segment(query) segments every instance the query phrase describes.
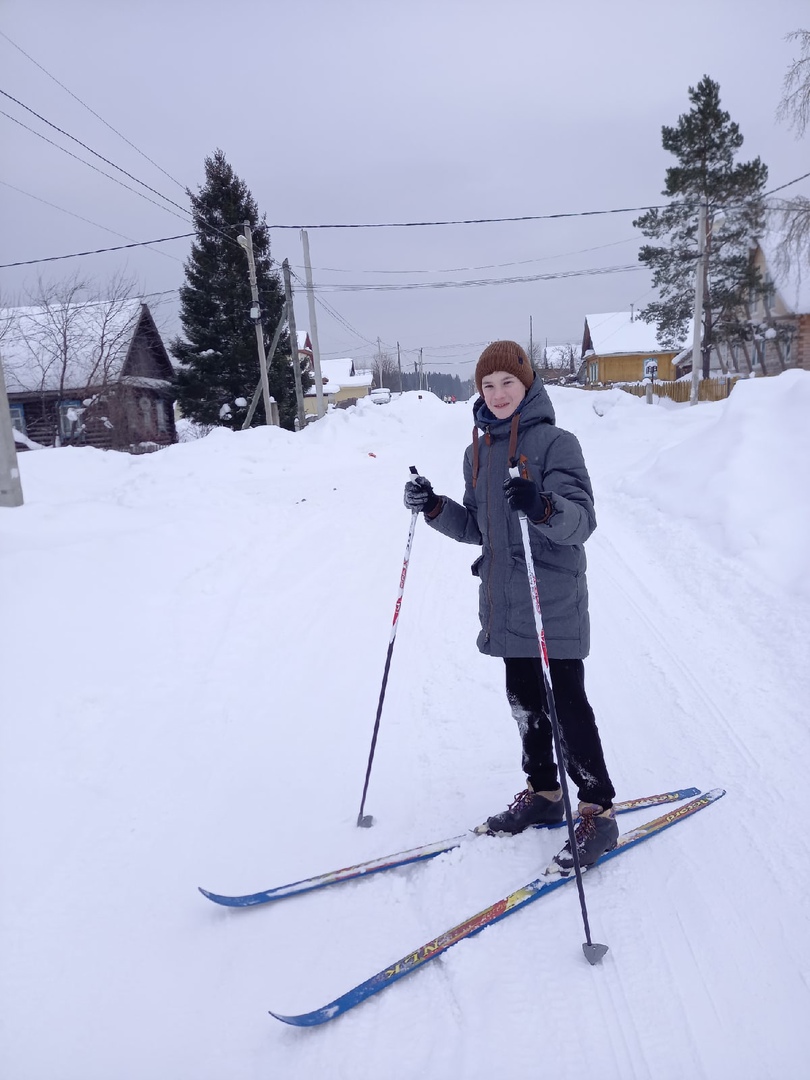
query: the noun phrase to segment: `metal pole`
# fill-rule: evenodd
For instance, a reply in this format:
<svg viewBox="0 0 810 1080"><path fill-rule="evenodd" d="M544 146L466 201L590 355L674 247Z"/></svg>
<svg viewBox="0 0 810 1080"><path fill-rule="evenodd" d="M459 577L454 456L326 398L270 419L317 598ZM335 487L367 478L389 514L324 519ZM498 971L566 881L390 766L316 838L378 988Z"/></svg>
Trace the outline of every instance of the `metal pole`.
<svg viewBox="0 0 810 1080"><path fill-rule="evenodd" d="M282 266L286 300L285 307L287 312L290 334L291 350L296 396L299 430L303 430L306 424L305 408L297 341L297 337L289 262L285 257Z"/></svg>
<svg viewBox="0 0 810 1080"><path fill-rule="evenodd" d="M705 273L704 269L707 223L707 199L704 195L700 201L698 225L698 250L696 268L693 343L692 350L692 376L690 405L698 404L699 396L700 368L699 363L701 355L703 306Z"/></svg>
<svg viewBox="0 0 810 1080"><path fill-rule="evenodd" d="M313 350L313 360L317 408L317 414L320 419L326 411L324 401L322 376L321 372L319 344L312 277L308 236L306 230L302 229L300 233L302 241L304 257L307 293L310 324L310 334Z"/></svg>
<svg viewBox="0 0 810 1080"><path fill-rule="evenodd" d="M262 389L266 421L268 425L272 423L272 416L263 331L261 323L261 315L252 240L252 230L248 221L243 223L244 234L237 237L237 241L245 250L249 267L249 276L252 300L251 319L254 323L256 333Z"/></svg>
<svg viewBox="0 0 810 1080"><path fill-rule="evenodd" d="M9 405L2 362L0 360L0 507L17 507L23 505L23 497Z"/></svg>
<svg viewBox="0 0 810 1080"><path fill-rule="evenodd" d="M378 734L392 656L398 625L399 617L415 527L419 511L412 512L404 559L401 572L399 590L395 606L392 626L375 721L360 807L356 826L368 828L375 824L372 815L364 815L364 809ZM419 475L415 466L411 466L410 471L413 476Z"/></svg>
<svg viewBox="0 0 810 1080"><path fill-rule="evenodd" d="M519 521L528 576L550 720L552 729L567 823L569 840L579 896L586 941L582 946L585 957L592 965L598 962L608 950L608 946L592 943L574 826L574 821L568 789L561 735L553 691L549 661L543 626L539 594L532 556L528 522L525 513L519 512ZM514 465L509 471L511 477L518 477L521 471Z"/></svg>

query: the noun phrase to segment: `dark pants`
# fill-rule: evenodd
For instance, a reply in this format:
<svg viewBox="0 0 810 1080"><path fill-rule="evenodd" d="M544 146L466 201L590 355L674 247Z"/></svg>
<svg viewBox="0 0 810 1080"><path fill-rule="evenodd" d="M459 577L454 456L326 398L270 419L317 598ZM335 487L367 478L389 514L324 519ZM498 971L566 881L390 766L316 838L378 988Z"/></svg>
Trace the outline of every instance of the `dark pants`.
<svg viewBox="0 0 810 1080"><path fill-rule="evenodd" d="M577 786L579 800L609 807L612 803L615 791L608 775L594 714L586 696L584 682L584 665L582 661L550 659L552 685L559 724L566 771ZM507 696L521 735L523 769L535 791L553 790L559 786L553 751L553 735L548 710L541 662L539 658L505 658Z"/></svg>

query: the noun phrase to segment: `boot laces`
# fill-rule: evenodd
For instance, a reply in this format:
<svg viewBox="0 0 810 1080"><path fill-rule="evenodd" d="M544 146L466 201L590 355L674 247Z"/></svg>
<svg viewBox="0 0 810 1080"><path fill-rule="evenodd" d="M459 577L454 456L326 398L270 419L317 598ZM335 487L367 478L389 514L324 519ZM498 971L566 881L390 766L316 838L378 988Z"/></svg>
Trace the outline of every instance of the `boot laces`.
<svg viewBox="0 0 810 1080"><path fill-rule="evenodd" d="M508 811L519 811L525 808L533 799L535 793L526 788L515 795L513 800L508 807Z"/></svg>
<svg viewBox="0 0 810 1080"><path fill-rule="evenodd" d="M580 819L575 828L575 834L578 850L583 848L585 844L596 831L596 818L602 812L600 807L585 807L581 813Z"/></svg>

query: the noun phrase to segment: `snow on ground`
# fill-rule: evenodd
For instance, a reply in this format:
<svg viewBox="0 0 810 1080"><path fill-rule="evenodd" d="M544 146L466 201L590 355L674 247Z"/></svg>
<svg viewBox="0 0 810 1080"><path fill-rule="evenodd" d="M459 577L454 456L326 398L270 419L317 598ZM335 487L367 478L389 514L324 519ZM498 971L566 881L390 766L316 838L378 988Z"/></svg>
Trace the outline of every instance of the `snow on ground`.
<svg viewBox="0 0 810 1080"><path fill-rule="evenodd" d="M461 832L503 806L522 785L518 740L503 695L501 663L478 655L474 549L454 544L418 522L367 805L377 824L365 831L355 825L409 521L400 492L413 463L444 493L461 497L461 457L471 429L470 407L415 394L334 414L297 435L274 430L214 434L143 458L77 448L20 455L26 506L0 512L3 719L0 749L0 951L0 1075L9 1080L196 1080L327 1077L351 1080L484 1080L548 1073L560 1078L792 1080L806 1073L810 975L810 857L801 811L810 761L807 569L810 373L740 383L726 402L664 409L616 391L551 390L560 423L579 434L594 482L600 526L588 545L593 644L586 675L619 798L690 785L728 788L720 803L585 878L593 936L611 949L598 968L584 962L577 891L565 888L449 952L334 1023L312 1030L292 1030L266 1015L317 1007L538 874L561 842L557 833L481 841L433 861L257 909L230 912L208 903L196 890L252 891Z"/></svg>

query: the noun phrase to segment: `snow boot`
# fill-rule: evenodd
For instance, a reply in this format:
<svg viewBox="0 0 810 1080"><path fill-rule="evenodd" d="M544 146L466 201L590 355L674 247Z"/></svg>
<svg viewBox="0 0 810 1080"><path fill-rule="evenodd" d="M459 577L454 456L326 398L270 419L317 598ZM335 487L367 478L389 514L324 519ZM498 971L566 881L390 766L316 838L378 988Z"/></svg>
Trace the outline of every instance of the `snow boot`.
<svg viewBox="0 0 810 1080"><path fill-rule="evenodd" d="M527 788L517 794L507 810L488 818L486 823L476 828L476 833L488 833L492 835L515 835L534 825L556 825L564 820L564 806L561 788L552 791L534 792L531 783L527 781Z"/></svg>
<svg viewBox="0 0 810 1080"><path fill-rule="evenodd" d="M614 808L607 809L597 804L579 802L580 818L575 827L575 835L580 866L584 869L594 864L601 856L616 847L619 831ZM569 876L575 869L569 840L552 861L545 873L552 875Z"/></svg>

